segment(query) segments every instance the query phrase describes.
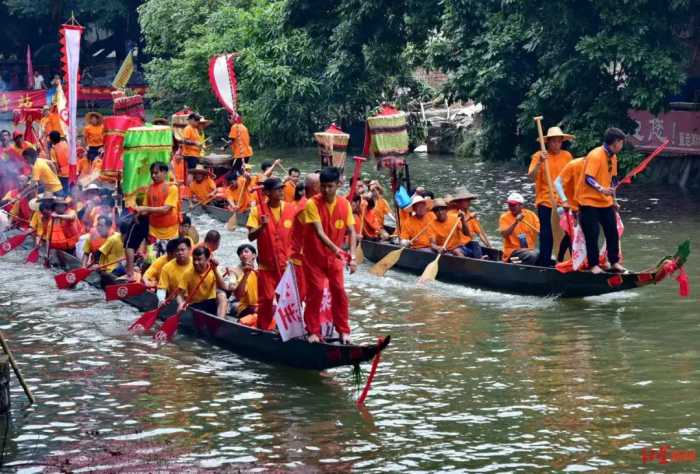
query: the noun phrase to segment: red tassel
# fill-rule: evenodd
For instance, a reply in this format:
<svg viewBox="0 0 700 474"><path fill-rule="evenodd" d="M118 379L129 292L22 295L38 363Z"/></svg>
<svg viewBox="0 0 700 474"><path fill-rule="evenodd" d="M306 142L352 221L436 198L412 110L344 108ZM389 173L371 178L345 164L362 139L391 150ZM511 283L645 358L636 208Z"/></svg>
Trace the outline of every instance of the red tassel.
<svg viewBox="0 0 700 474"><path fill-rule="evenodd" d="M375 376L378 365L380 360L381 350L378 349L380 348L384 338L379 338L377 346L378 348L377 352L373 360L370 372L365 386L362 393L359 398L357 402L357 406L359 407L363 406L368 394L373 380Z"/></svg>
<svg viewBox="0 0 700 474"><path fill-rule="evenodd" d="M688 297L690 293L690 284L688 276L683 267L681 267L679 274L676 278L679 284L679 296L684 297Z"/></svg>

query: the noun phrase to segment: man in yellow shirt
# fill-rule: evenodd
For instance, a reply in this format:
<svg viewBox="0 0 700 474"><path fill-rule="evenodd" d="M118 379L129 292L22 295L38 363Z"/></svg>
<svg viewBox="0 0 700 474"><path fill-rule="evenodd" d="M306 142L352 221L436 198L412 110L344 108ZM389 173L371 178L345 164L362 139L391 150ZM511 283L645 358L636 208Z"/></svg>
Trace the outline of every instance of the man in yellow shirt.
<svg viewBox="0 0 700 474"><path fill-rule="evenodd" d="M187 303L193 308L211 314L215 314L221 318L225 318L228 308L228 302L224 291L216 291L226 289L226 285L217 269L219 263L211 257L209 250L205 247L197 247L192 254L192 265L183 274L179 282L177 300L179 309L183 309Z"/></svg>
<svg viewBox="0 0 700 474"><path fill-rule="evenodd" d="M539 219L535 213L523 207L525 202L523 196L518 193L511 193L507 200L508 210L501 215L499 221L499 230L504 240L503 261L511 261L528 265L536 265L539 255L535 246L540 227Z"/></svg>
<svg viewBox="0 0 700 474"><path fill-rule="evenodd" d="M103 265L120 260L125 258L124 245L121 233L113 233L101 246L98 251L100 255L99 260L99 265ZM122 262L118 262L106 267L105 270L110 272L116 276L121 276L126 273L126 269Z"/></svg>
<svg viewBox="0 0 700 474"><path fill-rule="evenodd" d="M192 265L190 254L191 246L188 240L183 238L174 239L175 245L174 258L164 265L161 270L159 275L157 297L162 302L166 297L170 298L174 295L178 288L183 275Z"/></svg>
<svg viewBox="0 0 700 474"><path fill-rule="evenodd" d="M238 302L237 309L237 315L241 323L252 327L256 327L257 319L258 291L257 290L257 274L255 270L255 261L257 254L256 248L249 244L242 244L237 249L237 254L241 262L240 266L233 269L232 272L236 278L236 282L233 286L234 296Z"/></svg>
<svg viewBox="0 0 700 474"><path fill-rule="evenodd" d="M54 169L49 161L43 158L38 158L36 150L32 149L26 149L22 155L25 159L32 167L32 173L31 178L33 182L40 184L39 191L47 191L53 193L58 193L63 189L62 185Z"/></svg>
<svg viewBox="0 0 700 474"><path fill-rule="evenodd" d="M143 281L145 285L152 288L157 286L160 280L161 272L164 266L174 259L177 248L180 243L180 238L176 239L171 239L166 246L166 254L159 257L149 265L143 276Z"/></svg>

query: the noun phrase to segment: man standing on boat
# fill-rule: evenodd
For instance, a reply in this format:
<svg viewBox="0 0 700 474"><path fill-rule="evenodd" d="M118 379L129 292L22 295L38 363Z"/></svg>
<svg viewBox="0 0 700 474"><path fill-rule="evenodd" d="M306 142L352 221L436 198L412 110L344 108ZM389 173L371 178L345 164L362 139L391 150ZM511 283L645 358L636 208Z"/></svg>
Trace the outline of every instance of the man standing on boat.
<svg viewBox="0 0 700 474"><path fill-rule="evenodd" d="M608 258L611 265L610 271L623 273L627 270L620 264L619 239L617 228L615 189L617 182L617 155L622 149L626 136L619 128L609 128L605 133L603 144L589 152L585 159L584 170L584 183L580 186L576 197L580 206L580 223L585 237L588 262L592 273L599 273L603 271L599 265L599 250L598 246L599 226L602 227L605 236Z"/></svg>
<svg viewBox="0 0 700 474"><path fill-rule="evenodd" d="M499 231L503 238L503 260L530 265L536 265L539 255L535 247L540 225L537 215L533 212L524 208L524 197L518 193L511 193L507 200L508 210L501 215L499 221Z"/></svg>
<svg viewBox="0 0 700 474"><path fill-rule="evenodd" d="M562 149L563 142L572 140L575 136L564 133L559 127L549 127L546 137L544 136L546 152L539 151L533 154L528 172L529 176L535 180L535 203L540 224L539 243L539 257L537 265L546 267L552 265L551 256L554 242L551 221L552 205L550 195L556 196L554 189L550 190L546 167L548 166L552 184L559 175L564 166L574 158L568 151Z"/></svg>
<svg viewBox="0 0 700 474"><path fill-rule="evenodd" d="M195 168L199 161L200 156L202 155L203 145L202 135L200 131L200 121L202 117L196 113L191 113L187 118L188 125L183 129L181 145L182 155L186 163L188 173Z"/></svg>
<svg viewBox="0 0 700 474"><path fill-rule="evenodd" d="M348 344L350 339L348 298L344 286L344 265L346 260L352 274L356 271L355 251L357 243L350 203L343 197L336 194L340 184L340 171L334 167L327 167L320 172L320 194L309 199L305 207L304 216L305 225L303 244L305 275L307 290L304 318L309 335L308 342L320 342L321 331L320 320L325 284L327 279L331 298L331 312L335 329L340 335L341 343ZM341 248L348 232L350 236L349 257Z"/></svg>
<svg viewBox="0 0 700 474"><path fill-rule="evenodd" d="M306 175L304 183L304 190L305 194L296 205L296 208L290 240L291 247L289 260L294 266L299 294L301 301L305 301L306 295L306 285L304 267L303 247L304 245L305 212L304 211L308 200L320 193L320 183L318 173L310 173Z"/></svg>
<svg viewBox="0 0 700 474"><path fill-rule="evenodd" d="M233 160L232 174L237 175L242 174L244 164L248 164L250 159L253 155L253 151L250 142L249 132L246 126L242 123L242 119L240 115L236 114L232 119L232 124L229 133L229 137L231 145Z"/></svg>
<svg viewBox="0 0 700 474"><path fill-rule="evenodd" d="M291 233L295 211L294 205L282 201L284 185L279 178L272 177L266 179L263 184L264 193L267 199L267 203L259 203L251 209L247 223L250 241L257 241L259 266L258 273L258 313L257 328L262 329L268 329L273 317L273 303L275 295L275 290L284 273L289 255ZM261 213L261 207L266 210Z"/></svg>

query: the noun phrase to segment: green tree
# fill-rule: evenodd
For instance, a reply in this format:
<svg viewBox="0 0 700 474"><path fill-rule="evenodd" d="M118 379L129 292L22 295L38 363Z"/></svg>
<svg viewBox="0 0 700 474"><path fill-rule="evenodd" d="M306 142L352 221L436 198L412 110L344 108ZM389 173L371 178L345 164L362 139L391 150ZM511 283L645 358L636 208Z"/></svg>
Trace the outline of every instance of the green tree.
<svg viewBox="0 0 700 474"><path fill-rule="evenodd" d="M544 3L532 0L506 1L484 0L444 0L445 12L441 29L429 42L430 63L447 71L451 78L446 90L455 98L476 100L485 106L482 152L487 158L509 160L515 152L521 157L536 149L533 116L544 115L546 126L560 124L577 135L575 154L581 154L599 140L605 127L618 126L631 133L635 124L627 116L628 109L637 108L658 111L662 109L668 96L677 92L685 80L686 63L691 54L680 39L680 33L691 27L693 14L697 14L698 2L689 0L658 1L644 0L575 2L562 0Z"/></svg>
<svg viewBox="0 0 700 474"><path fill-rule="evenodd" d="M328 90L321 76L324 56L303 31L297 29L287 30L283 22L283 1L256 0L240 2L149 0L140 9L140 21L148 52L154 57L145 67L155 108L164 115L188 105L206 114L218 110L217 122L221 128L225 122L225 114L216 101L208 81L208 61L214 54L237 51L241 55L236 60L239 111L256 140L264 144L296 144L308 142L313 132L328 123L327 104Z"/></svg>

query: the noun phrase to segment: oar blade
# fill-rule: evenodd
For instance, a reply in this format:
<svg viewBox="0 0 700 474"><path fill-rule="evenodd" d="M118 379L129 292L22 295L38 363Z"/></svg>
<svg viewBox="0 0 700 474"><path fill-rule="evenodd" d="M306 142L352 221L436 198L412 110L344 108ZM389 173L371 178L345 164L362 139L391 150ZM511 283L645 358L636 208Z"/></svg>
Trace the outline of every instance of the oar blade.
<svg viewBox="0 0 700 474"><path fill-rule="evenodd" d="M435 280L438 273L440 254L438 257L426 266L423 273L419 279L418 278L418 283L423 284L430 282Z"/></svg>
<svg viewBox="0 0 700 474"><path fill-rule="evenodd" d="M153 338L160 343L164 343L172 340L178 328L182 311L178 311L175 315L170 317L163 323L158 331L154 334Z"/></svg>
<svg viewBox="0 0 700 474"><path fill-rule="evenodd" d="M370 273L376 276L384 276L385 273L397 263L404 249L405 248L401 248L396 250L391 251L370 268L369 273Z"/></svg>
<svg viewBox="0 0 700 474"><path fill-rule="evenodd" d="M226 223L225 228L229 231L233 231L237 228L238 224L237 218L237 214L235 211Z"/></svg>
<svg viewBox="0 0 700 474"><path fill-rule="evenodd" d="M39 260L40 252L40 246L39 248L38 246L33 249L29 253L26 258L25 263L35 263Z"/></svg>
<svg viewBox="0 0 700 474"><path fill-rule="evenodd" d="M5 241L0 244L0 256L3 256L14 249L21 245L25 240L28 235L27 232L19 235L12 237Z"/></svg>
<svg viewBox="0 0 700 474"><path fill-rule="evenodd" d="M119 300L130 297L138 296L144 293L148 289L143 283L137 282L130 283L110 285L105 287L105 296L107 301Z"/></svg>
<svg viewBox="0 0 700 474"><path fill-rule="evenodd" d="M134 333L139 333L148 331L155 323L157 319L160 312L160 307L157 308L144 313L133 323L129 326L128 331Z"/></svg>
<svg viewBox="0 0 700 474"><path fill-rule="evenodd" d="M73 270L59 274L54 277L58 288L61 289L66 289L71 288L81 281L82 281L93 271L87 268L78 268Z"/></svg>

